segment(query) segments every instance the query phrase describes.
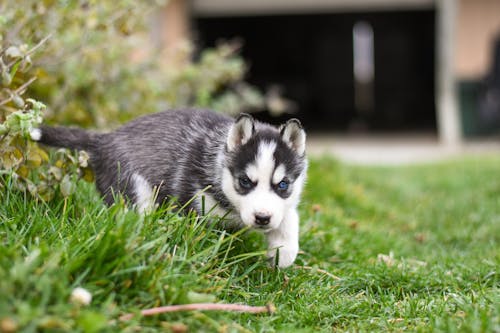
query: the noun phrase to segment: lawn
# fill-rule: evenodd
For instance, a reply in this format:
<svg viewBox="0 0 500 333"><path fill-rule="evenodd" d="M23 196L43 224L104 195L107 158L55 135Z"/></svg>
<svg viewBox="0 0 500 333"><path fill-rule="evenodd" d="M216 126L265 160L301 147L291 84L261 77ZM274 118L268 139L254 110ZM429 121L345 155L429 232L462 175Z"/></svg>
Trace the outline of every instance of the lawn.
<svg viewBox="0 0 500 333"><path fill-rule="evenodd" d="M263 256L265 248L262 237L254 233L227 233L217 227L216 219L176 215L169 206L146 216L141 216L119 204L109 208L103 205L93 187L85 183L79 184L77 193L64 200L57 200L48 204L33 200L6 187L0 194L0 332L76 331L173 332L272 332L391 331L500 332L500 157L483 157L462 159L433 165L401 167L351 167L326 158L311 161L308 183L301 206L301 253L294 267L282 270L269 269ZM145 317L136 316L127 321L116 320L123 314L161 305L200 302L240 303L254 305L272 304L277 308L274 314L258 314L215 312L184 312ZM75 287L84 287L94 296L90 305L79 305L70 301L70 294Z"/></svg>

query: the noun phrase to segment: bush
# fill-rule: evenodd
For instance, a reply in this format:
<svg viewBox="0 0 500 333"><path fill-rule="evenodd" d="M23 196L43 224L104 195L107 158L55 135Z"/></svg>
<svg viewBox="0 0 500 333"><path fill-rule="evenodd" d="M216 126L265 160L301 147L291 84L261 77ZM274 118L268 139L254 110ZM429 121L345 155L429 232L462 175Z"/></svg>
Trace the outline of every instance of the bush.
<svg viewBox="0 0 500 333"><path fill-rule="evenodd" d="M98 128L110 128L139 115L158 111L170 107L197 106L213 108L222 112L235 113L263 107L264 99L258 91L243 81L246 68L244 61L237 54L237 47L228 44L201 52L199 61L172 68L166 67L155 51L145 43L147 30L146 21L161 3L149 1L72 1L4 0L0 6L0 67L2 82L0 93L0 161L1 175L0 186L8 180L16 183L18 188L25 189L46 200L53 198L56 192L69 195L76 179L83 177L89 178L86 156L60 151L50 158L48 153L29 140L29 132L44 120L50 123L69 124Z"/></svg>

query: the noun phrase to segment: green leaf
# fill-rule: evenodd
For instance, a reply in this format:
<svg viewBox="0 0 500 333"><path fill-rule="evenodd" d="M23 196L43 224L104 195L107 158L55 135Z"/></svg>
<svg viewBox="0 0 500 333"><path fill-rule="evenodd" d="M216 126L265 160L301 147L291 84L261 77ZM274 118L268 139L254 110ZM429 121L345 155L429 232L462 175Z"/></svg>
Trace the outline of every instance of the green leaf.
<svg viewBox="0 0 500 333"><path fill-rule="evenodd" d="M71 181L70 177L67 173L63 178L60 185L61 192L65 198L66 197L67 197L73 193L76 187L75 183Z"/></svg>
<svg viewBox="0 0 500 333"><path fill-rule="evenodd" d="M0 135L3 135L7 133L8 131L8 127L6 125L2 124L0 124Z"/></svg>
<svg viewBox="0 0 500 333"><path fill-rule="evenodd" d="M2 83L4 86L8 86L10 85L12 81L12 77L7 71L3 71L2 74Z"/></svg>
<svg viewBox="0 0 500 333"><path fill-rule="evenodd" d="M57 180L61 180L62 175L62 171L60 166L58 166L58 162L60 161L57 161L55 166L51 166L48 171L48 173L53 175L53 177Z"/></svg>
<svg viewBox="0 0 500 333"><path fill-rule="evenodd" d="M23 98L16 94L15 93L12 97L12 101L13 101L15 106L20 109L22 109L23 108L25 104Z"/></svg>
<svg viewBox="0 0 500 333"><path fill-rule="evenodd" d="M13 66L10 72L10 75L11 77L15 77L16 74L18 69L21 62L19 61L17 61Z"/></svg>
<svg viewBox="0 0 500 333"><path fill-rule="evenodd" d="M93 169L87 168L82 168L82 173L81 178L87 182L93 182L95 177L94 178L94 174L92 170Z"/></svg>
<svg viewBox="0 0 500 333"><path fill-rule="evenodd" d="M18 47L14 46L10 46L5 52L6 55L11 58L21 58L23 55L21 51Z"/></svg>
<svg viewBox="0 0 500 333"><path fill-rule="evenodd" d="M31 98L28 98L27 101L28 102L31 104L35 112L36 111L40 111L46 108L46 105L43 103Z"/></svg>

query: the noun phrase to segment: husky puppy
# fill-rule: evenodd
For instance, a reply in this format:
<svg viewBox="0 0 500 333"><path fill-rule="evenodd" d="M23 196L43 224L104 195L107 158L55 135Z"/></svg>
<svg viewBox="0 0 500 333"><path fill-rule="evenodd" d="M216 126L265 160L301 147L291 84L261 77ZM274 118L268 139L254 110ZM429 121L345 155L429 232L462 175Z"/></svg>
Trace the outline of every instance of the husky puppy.
<svg viewBox="0 0 500 333"><path fill-rule="evenodd" d="M134 204L139 211L144 211L170 198L176 198L183 206L195 197L188 206L201 214L210 211L230 218L238 226L247 226L260 230L266 234L268 242L268 256L272 263L280 267L290 266L297 256L299 219L297 207L306 176L307 162L305 155L305 133L298 119L292 119L278 128L256 121L249 114L241 114L236 120L221 114L206 110L187 109L166 111L138 118L110 133L95 133L73 128L43 126L31 132L33 139L47 145L88 151L90 158L90 164L95 174L97 186L107 204L113 204L113 194L120 193Z"/></svg>

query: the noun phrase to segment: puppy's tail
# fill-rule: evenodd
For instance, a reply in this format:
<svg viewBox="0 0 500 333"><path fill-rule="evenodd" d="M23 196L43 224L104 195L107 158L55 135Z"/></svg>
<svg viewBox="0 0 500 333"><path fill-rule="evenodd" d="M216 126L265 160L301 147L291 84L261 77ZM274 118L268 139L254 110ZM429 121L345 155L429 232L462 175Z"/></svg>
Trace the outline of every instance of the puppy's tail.
<svg viewBox="0 0 500 333"><path fill-rule="evenodd" d="M98 134L92 133L82 129L77 128L59 127L52 127L43 125L38 128L34 129L30 132L31 137L33 140L46 145L65 148L80 150L92 151L95 145Z"/></svg>

